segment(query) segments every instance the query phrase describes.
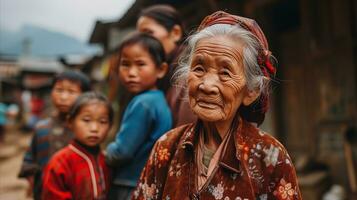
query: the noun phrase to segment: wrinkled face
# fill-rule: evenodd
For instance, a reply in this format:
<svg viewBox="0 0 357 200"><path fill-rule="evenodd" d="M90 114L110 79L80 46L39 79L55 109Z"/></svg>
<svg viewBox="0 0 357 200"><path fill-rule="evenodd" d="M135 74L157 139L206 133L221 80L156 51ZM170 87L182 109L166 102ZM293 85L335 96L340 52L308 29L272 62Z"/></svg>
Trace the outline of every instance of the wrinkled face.
<svg viewBox="0 0 357 200"><path fill-rule="evenodd" d="M146 33L153 36L154 37L158 40L160 41L164 48L166 54L167 54L171 53L176 46L176 42L177 40L172 33L168 31L165 27L158 23L153 19L149 17L143 16L138 19L137 24L137 30L140 32Z"/></svg>
<svg viewBox="0 0 357 200"><path fill-rule="evenodd" d="M55 83L52 89L51 94L52 101L54 105L58 110L61 113L68 113L70 108L74 103L78 96L82 93L80 85L78 82L76 82L68 80L60 80Z"/></svg>
<svg viewBox="0 0 357 200"><path fill-rule="evenodd" d="M93 147L98 145L104 140L108 133L110 126L109 117L109 113L107 107L101 102L92 102L83 106L73 120L70 122L69 127L73 132L77 140L83 144L89 146Z"/></svg>
<svg viewBox="0 0 357 200"><path fill-rule="evenodd" d="M127 89L130 92L135 94L143 91L148 90L156 89L156 82L158 78L159 69L154 62L146 49L145 49L139 44L132 44L134 45L129 45L123 48L121 55L119 66L119 76L120 80Z"/></svg>
<svg viewBox="0 0 357 200"><path fill-rule="evenodd" d="M217 36L200 40L195 48L188 78L189 96L189 102L192 109L202 121L214 122L231 122L243 100L246 94L246 82L243 70L242 45L237 41L235 41L225 36Z"/></svg>

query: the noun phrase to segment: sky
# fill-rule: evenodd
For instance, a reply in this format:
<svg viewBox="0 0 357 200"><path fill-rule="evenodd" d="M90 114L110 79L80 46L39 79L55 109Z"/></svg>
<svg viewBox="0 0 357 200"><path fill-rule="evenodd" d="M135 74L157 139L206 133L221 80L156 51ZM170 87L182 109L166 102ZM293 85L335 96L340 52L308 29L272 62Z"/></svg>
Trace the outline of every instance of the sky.
<svg viewBox="0 0 357 200"><path fill-rule="evenodd" d="M114 21L119 19L130 7L135 0L0 0L0 29L5 29L14 31L19 30L24 24L34 25L49 29L49 30L58 31L74 37L84 42L87 42L94 27L96 20L109 21Z"/></svg>

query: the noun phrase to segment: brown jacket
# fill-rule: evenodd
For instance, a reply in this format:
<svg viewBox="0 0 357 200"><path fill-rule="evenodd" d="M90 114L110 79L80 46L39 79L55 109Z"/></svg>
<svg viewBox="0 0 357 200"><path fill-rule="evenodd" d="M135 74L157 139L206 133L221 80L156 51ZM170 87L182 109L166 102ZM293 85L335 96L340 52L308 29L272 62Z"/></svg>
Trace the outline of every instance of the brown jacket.
<svg viewBox="0 0 357 200"><path fill-rule="evenodd" d="M181 87L177 87L173 82L174 74L178 66L178 60L181 54L187 46L184 44L179 44L175 49L168 57L169 69L168 73L164 76L163 80L159 80L159 84L158 87L164 91L166 95L166 99L168 103L172 113L173 121L173 127L175 128L188 123L194 123L197 119L196 115L192 112L187 99L187 94L185 94L185 89Z"/></svg>
<svg viewBox="0 0 357 200"><path fill-rule="evenodd" d="M196 121L197 119L196 115L194 115L190 106L187 99L185 99L185 93L184 95L185 89L174 86L171 86L168 90L166 95L166 99L171 110L173 119L173 127L175 128L185 124L192 123Z"/></svg>
<svg viewBox="0 0 357 200"><path fill-rule="evenodd" d="M294 167L288 154L284 147L275 139L271 136L261 131L249 123L241 120L236 132L233 135L234 139L229 140L219 159L217 167L213 171L211 175L203 186L201 190L197 191L197 167L195 159L195 149L198 141L196 124L190 124L182 126L172 130L160 138L157 142L143 171L137 187L133 194L132 199L141 199L152 200L157 199L174 200L197 199L212 200L250 200L283 199L288 200L292 199L296 200L301 199Z"/></svg>

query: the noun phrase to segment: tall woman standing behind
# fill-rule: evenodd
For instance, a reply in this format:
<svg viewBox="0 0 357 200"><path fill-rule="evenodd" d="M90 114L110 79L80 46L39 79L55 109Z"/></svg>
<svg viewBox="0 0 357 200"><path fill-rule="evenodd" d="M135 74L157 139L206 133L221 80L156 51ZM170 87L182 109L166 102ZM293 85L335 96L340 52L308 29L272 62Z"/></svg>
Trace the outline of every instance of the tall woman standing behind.
<svg viewBox="0 0 357 200"><path fill-rule="evenodd" d="M157 39L162 43L166 54L169 67L168 72L162 80L158 83L158 87L164 91L173 116L173 127L193 122L197 119L189 107L187 100L185 100L182 88L176 87L171 84L171 78L178 64L177 59L186 46L183 43L185 36L185 32L183 23L176 9L168 5L153 5L143 10L140 14L137 23L137 30L151 35Z"/></svg>

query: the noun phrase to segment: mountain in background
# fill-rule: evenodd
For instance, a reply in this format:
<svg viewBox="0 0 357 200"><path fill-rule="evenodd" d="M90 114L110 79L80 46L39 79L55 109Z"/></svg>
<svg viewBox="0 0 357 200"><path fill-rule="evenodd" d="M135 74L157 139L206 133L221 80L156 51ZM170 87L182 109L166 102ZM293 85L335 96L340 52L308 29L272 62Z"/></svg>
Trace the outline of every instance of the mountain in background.
<svg viewBox="0 0 357 200"><path fill-rule="evenodd" d="M75 38L59 32L47 30L47 29L31 25L24 25L20 30L15 32L2 29L0 29L0 54L11 55L20 55L24 53L24 51L29 53L31 56L42 57L55 57L69 55L73 54L82 55L92 55L97 54L101 52L101 48L98 46L91 46L82 42Z"/></svg>

